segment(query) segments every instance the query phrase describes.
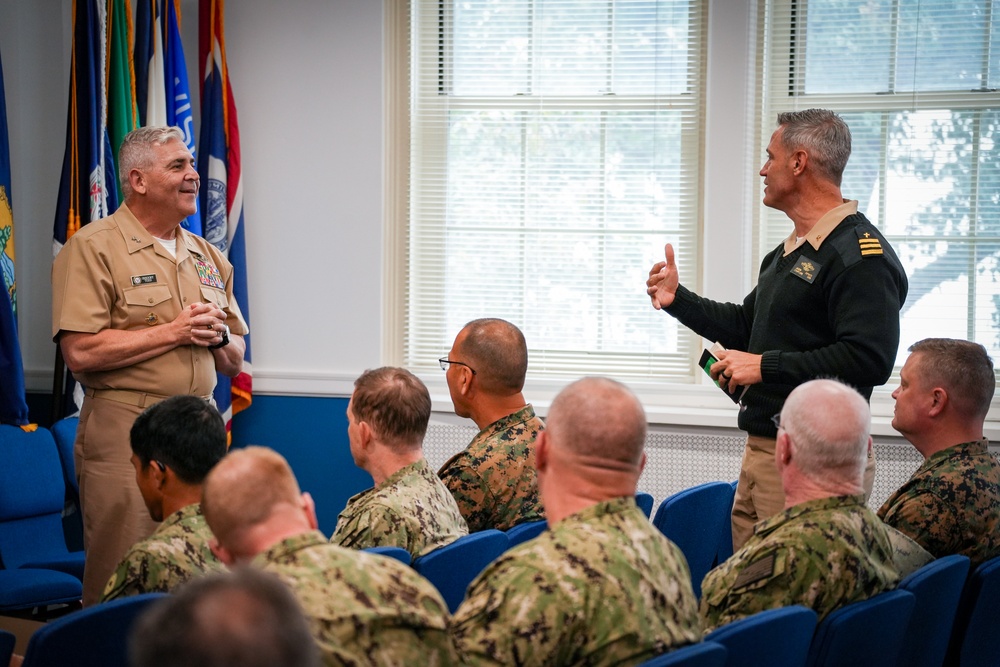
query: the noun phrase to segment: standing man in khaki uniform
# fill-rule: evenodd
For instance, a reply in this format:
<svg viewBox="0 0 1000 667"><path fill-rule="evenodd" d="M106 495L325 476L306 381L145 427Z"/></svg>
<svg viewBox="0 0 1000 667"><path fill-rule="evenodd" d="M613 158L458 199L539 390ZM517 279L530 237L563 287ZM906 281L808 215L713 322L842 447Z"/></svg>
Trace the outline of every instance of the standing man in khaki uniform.
<svg viewBox="0 0 1000 667"><path fill-rule="evenodd" d="M212 244L180 228L181 222L195 211L200 180L179 128L145 127L126 135L119 153L120 179L125 202L113 215L86 225L67 242L53 264L53 336L75 378L86 388L75 445L76 472L79 478L86 554L83 604L96 603L115 566L132 545L155 529L134 480L129 439L131 425L144 408L175 394L194 394L210 400L218 372L235 377L242 367L245 346L242 335L249 332L232 292L233 267Z"/></svg>

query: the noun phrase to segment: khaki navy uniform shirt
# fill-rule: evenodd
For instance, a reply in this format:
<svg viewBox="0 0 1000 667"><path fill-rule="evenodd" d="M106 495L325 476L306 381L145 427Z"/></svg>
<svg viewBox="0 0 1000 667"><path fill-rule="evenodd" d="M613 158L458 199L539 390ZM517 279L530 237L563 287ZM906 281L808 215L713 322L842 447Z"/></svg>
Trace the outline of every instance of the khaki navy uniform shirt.
<svg viewBox="0 0 1000 667"><path fill-rule="evenodd" d="M494 422L478 433L466 449L449 459L438 473L455 498L471 533L492 528L505 531L518 524L540 520L545 518L538 492L534 462L534 441L544 426L530 404L518 411Z"/></svg>
<svg viewBox="0 0 1000 667"><path fill-rule="evenodd" d="M700 614L706 632L736 620L767 609L799 604L815 610L821 620L830 612L849 603L864 600L896 586L901 578L894 559L893 546L885 526L864 504L864 495L825 498L801 503L757 524L751 537L731 558L707 574L703 582Z"/></svg>
<svg viewBox="0 0 1000 667"><path fill-rule="evenodd" d="M361 549L378 546L396 546L406 549L415 558L447 545L468 533L468 528L451 494L424 459L399 469L379 485L353 496L340 514L331 542L347 548Z"/></svg>
<svg viewBox="0 0 1000 667"><path fill-rule="evenodd" d="M471 665L634 665L663 652L700 640L701 631L688 567L680 549L655 529L630 497L604 501L568 517L534 539L512 549L491 564L474 580L453 620L453 630L462 657Z"/></svg>
<svg viewBox="0 0 1000 667"><path fill-rule="evenodd" d="M317 530L282 540L257 556L253 563L281 577L297 596L319 645L326 666L371 666L432 667L458 664L453 643L449 635L447 606L433 585L410 568L395 560L333 545Z"/></svg>
<svg viewBox="0 0 1000 667"><path fill-rule="evenodd" d="M150 537L134 545L126 555L104 588L103 601L134 595L153 592L170 592L180 585L207 572L224 569L209 547L212 534L205 521L200 504L196 503L185 507L167 517Z"/></svg>
<svg viewBox="0 0 1000 667"><path fill-rule="evenodd" d="M969 556L973 568L985 561L1000 554L1000 465L988 449L988 443L985 439L956 445L931 455L904 485L897 490L879 509L878 514L887 524L910 536L936 557L952 554Z"/></svg>

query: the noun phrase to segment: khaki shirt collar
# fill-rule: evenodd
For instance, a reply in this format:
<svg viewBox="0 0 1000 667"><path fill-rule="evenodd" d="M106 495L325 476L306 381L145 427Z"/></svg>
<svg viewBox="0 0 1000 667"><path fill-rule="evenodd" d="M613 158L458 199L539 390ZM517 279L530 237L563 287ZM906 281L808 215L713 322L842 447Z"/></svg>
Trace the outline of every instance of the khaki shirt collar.
<svg viewBox="0 0 1000 667"><path fill-rule="evenodd" d="M153 246L157 253L170 258L178 264L185 260L189 254L202 257L192 234L188 233L179 225L174 235L177 240L176 249L177 254L176 259L170 256L169 252L159 244L138 220L124 202L114 214L115 222L129 252L131 254L148 247ZM182 247L186 249L187 253L181 252Z"/></svg>
<svg viewBox="0 0 1000 667"><path fill-rule="evenodd" d="M858 210L858 200L843 200L843 203L823 215L804 237L797 241L794 229L784 242L784 255L787 255L808 240L814 250L819 250L822 243L830 234L846 217L856 214Z"/></svg>

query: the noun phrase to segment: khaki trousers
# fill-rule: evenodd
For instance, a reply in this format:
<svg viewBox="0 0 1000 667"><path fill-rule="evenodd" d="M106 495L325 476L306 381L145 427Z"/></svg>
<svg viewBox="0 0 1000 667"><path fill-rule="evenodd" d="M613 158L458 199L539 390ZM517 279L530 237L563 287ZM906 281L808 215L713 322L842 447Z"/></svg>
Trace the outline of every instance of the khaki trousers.
<svg viewBox="0 0 1000 667"><path fill-rule="evenodd" d="M775 439L748 435L741 467L732 514L732 530L734 551L742 547L753 533L754 525L784 510L784 492L774 459ZM875 471L875 460L873 451L869 453L864 475L864 486L866 502L870 496L873 486Z"/></svg>
<svg viewBox="0 0 1000 667"><path fill-rule="evenodd" d="M87 396L82 407L74 450L76 472L79 484L86 556L83 586L83 602L85 606L99 602L107 582L119 562L134 543L150 535L157 525L150 517L135 481L135 472L130 460L132 454L129 437L131 426L143 407L104 398Z"/></svg>

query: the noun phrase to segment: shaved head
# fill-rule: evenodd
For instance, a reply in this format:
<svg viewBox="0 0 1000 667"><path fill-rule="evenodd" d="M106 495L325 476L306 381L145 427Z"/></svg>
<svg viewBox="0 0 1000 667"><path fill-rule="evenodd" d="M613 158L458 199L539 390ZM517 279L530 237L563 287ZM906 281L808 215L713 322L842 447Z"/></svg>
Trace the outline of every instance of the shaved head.
<svg viewBox="0 0 1000 667"><path fill-rule="evenodd" d="M638 465L642 459L647 429L646 417L640 402L624 384L606 378L588 377L574 382L561 391L552 403L546 421L547 438L554 446L571 451L578 455Z"/></svg>

